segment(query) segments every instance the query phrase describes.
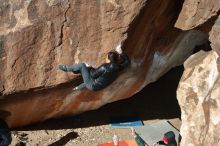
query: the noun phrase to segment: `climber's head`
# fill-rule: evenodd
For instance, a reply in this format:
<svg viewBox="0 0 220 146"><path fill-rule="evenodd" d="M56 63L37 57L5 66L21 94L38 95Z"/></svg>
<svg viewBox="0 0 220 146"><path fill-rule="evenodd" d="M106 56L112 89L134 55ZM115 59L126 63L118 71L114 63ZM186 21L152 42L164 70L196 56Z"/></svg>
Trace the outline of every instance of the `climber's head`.
<svg viewBox="0 0 220 146"><path fill-rule="evenodd" d="M109 52L106 59L106 63L118 63L119 61L119 54L116 52Z"/></svg>

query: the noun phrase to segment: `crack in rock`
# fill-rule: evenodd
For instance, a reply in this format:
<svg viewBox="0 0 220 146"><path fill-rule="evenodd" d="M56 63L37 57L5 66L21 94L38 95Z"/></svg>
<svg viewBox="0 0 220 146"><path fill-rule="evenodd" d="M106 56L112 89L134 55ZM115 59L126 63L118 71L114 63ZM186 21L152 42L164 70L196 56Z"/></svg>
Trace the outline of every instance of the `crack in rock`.
<svg viewBox="0 0 220 146"><path fill-rule="evenodd" d="M62 23L61 28L60 37L58 38L60 38L59 42L56 47L58 47L62 45L63 41L63 33L64 29L63 31L64 27L64 26L67 21L67 16L66 16L68 11L70 8L70 1L68 0L67 1L68 6L64 13L64 21Z"/></svg>

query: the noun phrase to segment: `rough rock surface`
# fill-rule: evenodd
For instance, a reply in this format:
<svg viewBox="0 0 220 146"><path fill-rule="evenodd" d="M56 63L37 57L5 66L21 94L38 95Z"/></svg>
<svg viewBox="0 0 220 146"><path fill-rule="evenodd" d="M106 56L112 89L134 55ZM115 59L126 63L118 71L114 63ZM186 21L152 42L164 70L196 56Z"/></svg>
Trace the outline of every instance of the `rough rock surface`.
<svg viewBox="0 0 220 146"><path fill-rule="evenodd" d="M65 82L73 77L57 71L57 64L61 63L66 64L71 64L81 62L90 62L91 65L100 65L107 52L116 44L123 40L124 37L123 32L125 32L132 20L139 12L145 1L140 0L132 3L133 0L116 2L115 0L94 0L90 1L84 0L77 1L63 0L29 0L19 1L7 0L0 4L1 12L0 32L1 52L1 64L2 68L0 77L2 86L4 90L3 94L22 91L26 91L33 88L43 88L49 86L53 86Z"/></svg>
<svg viewBox="0 0 220 146"><path fill-rule="evenodd" d="M220 76L219 72L220 70L220 66L218 56L215 51L206 52L200 51L194 55L189 58L184 64L185 70L181 79L177 92L177 96L179 104L181 108L181 113L182 125L180 131L183 137L181 144L183 146L220 146L220 141L219 137L220 133L220 80Z"/></svg>
<svg viewBox="0 0 220 146"><path fill-rule="evenodd" d="M218 54L219 56L220 54L220 16L218 16L218 18L215 23L213 27L212 28L211 32L208 34L210 35L209 40L210 40L212 49L216 51Z"/></svg>
<svg viewBox="0 0 220 146"><path fill-rule="evenodd" d="M218 111L220 101L219 96L219 73L217 67L219 62L218 55L220 55L220 20L219 16L220 2L219 0L185 0L181 11L177 21L175 27L179 28L183 30L189 30L195 28L209 33L209 39L211 43L211 46L214 51L208 52L210 53L201 52L193 56L185 62L185 71L181 81L177 92L178 98L182 113L182 124L181 133L183 137L182 144L184 146L190 145L194 145L198 146L203 145L207 146L212 145L216 146L220 145L219 132L219 109Z"/></svg>
<svg viewBox="0 0 220 146"><path fill-rule="evenodd" d="M2 69L0 71L0 90L2 95L0 98L0 116L7 121L10 127L15 127L24 125L54 117L76 114L89 110L96 109L107 103L130 97L140 90L149 83L154 81L175 65L181 64L191 53L194 47L203 43L207 40L207 36L200 32L196 31L182 32L174 28L174 24L182 5L182 1L164 0L119 0L42 0L27 0L23 1L5 0L0 6L0 64ZM57 64L72 64L82 62L88 62L95 67L102 64L108 51L114 48L115 44L123 41L123 50L128 53L131 59L131 66L125 70L115 82L103 90L96 92L85 90L74 92L71 89L80 82L78 76L57 70Z"/></svg>
<svg viewBox="0 0 220 146"><path fill-rule="evenodd" d="M185 0L181 12L175 25L176 27L181 29L184 30L188 30L196 27L201 24L202 24L208 20L210 18L215 15L216 15L220 8L220 1L218 0Z"/></svg>

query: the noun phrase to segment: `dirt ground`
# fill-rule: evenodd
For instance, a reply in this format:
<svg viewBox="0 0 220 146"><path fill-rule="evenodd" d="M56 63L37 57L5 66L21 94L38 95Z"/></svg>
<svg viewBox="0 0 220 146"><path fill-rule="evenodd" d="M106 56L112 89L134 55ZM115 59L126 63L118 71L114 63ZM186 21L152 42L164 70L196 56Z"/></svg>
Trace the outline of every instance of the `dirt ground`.
<svg viewBox="0 0 220 146"><path fill-rule="evenodd" d="M124 140L129 139L133 139L129 128L115 128L111 127L109 120L112 117L137 117L141 119L145 125L151 124L163 119L169 120L178 130L181 126L180 113L180 109L178 103L176 99L176 91L180 77L183 71L183 67L179 67L172 70L156 82L151 84L146 87L140 92L131 98L126 100L119 101L106 105L101 108L97 110L91 111L81 114L77 116L69 117L61 119L52 119L44 122L29 126L12 130L12 142L11 146L15 146L17 143L22 142L27 146L97 146L98 144L111 141L114 134L117 134L120 138Z"/></svg>

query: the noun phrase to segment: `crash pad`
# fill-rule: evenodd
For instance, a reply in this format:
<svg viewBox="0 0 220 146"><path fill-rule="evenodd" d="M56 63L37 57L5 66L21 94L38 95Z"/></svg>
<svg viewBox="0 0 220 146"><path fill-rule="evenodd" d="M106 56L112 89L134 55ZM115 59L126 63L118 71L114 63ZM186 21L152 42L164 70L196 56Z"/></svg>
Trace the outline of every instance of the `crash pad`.
<svg viewBox="0 0 220 146"><path fill-rule="evenodd" d="M162 140L163 137L166 132L173 131L175 134L175 138L178 144L179 131L167 121L166 120L162 120L162 121L149 125L145 126L140 126L134 127L135 131L148 145L152 145L157 142L161 140Z"/></svg>
<svg viewBox="0 0 220 146"><path fill-rule="evenodd" d="M136 140L128 140L124 141L120 141L118 146L138 146L135 141ZM112 142L108 143L100 144L97 146L114 146L114 143Z"/></svg>
<svg viewBox="0 0 220 146"><path fill-rule="evenodd" d="M121 128L126 127L141 126L143 126L143 123L139 118L135 117L112 117L111 119L110 117L110 122L112 127L119 127L117 128L123 127Z"/></svg>

